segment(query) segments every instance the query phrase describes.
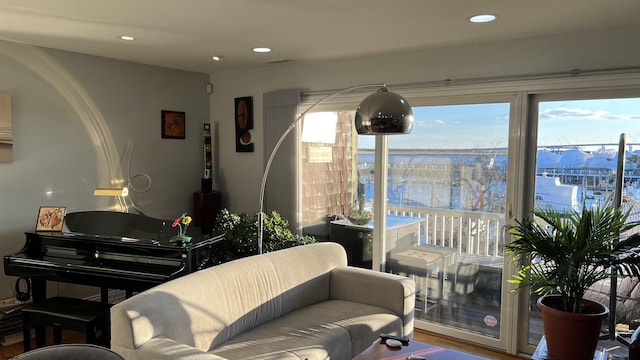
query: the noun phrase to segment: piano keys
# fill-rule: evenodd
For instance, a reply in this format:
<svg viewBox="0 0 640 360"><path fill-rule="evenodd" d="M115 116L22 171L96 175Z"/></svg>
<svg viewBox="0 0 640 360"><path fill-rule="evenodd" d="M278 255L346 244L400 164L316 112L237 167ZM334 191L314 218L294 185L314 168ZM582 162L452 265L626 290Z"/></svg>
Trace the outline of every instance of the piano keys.
<svg viewBox="0 0 640 360"><path fill-rule="evenodd" d="M66 214L65 220L68 231L58 232L26 232L26 245L18 252L4 257L4 269L6 275L32 278L34 301L46 298L46 281L53 281L95 286L103 289L103 301L106 296L106 289L117 289L126 290L128 294L145 290L159 284L203 268L208 253L214 245L224 239L223 235L214 236L199 233L199 229L190 226L192 240L188 246L176 246L169 241L170 237L176 233L176 229L171 227L172 221L152 218L143 215L102 211L90 211Z"/></svg>

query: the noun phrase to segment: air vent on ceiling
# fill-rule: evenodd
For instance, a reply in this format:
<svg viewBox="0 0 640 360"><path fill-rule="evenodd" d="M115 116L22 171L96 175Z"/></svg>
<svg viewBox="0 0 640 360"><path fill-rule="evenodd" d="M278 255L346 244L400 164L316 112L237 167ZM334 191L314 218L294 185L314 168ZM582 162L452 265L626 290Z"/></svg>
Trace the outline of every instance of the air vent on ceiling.
<svg viewBox="0 0 640 360"><path fill-rule="evenodd" d="M288 63L293 62L296 60L284 58L279 58L281 59L276 59L268 60L263 63L267 64L271 64Z"/></svg>

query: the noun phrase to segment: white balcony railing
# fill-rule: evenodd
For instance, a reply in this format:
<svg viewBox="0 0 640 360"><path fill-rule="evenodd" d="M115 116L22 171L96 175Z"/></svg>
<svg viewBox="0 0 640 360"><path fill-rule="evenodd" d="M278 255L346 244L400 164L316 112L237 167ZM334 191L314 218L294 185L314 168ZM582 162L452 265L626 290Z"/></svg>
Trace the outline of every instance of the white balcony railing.
<svg viewBox="0 0 640 360"><path fill-rule="evenodd" d="M505 235L505 218L503 214L470 211L425 208L421 207L400 206L388 204L387 209L389 214L422 218L425 219L421 226L421 244L431 244L456 248L459 254L470 254L497 257L503 257L502 245Z"/></svg>

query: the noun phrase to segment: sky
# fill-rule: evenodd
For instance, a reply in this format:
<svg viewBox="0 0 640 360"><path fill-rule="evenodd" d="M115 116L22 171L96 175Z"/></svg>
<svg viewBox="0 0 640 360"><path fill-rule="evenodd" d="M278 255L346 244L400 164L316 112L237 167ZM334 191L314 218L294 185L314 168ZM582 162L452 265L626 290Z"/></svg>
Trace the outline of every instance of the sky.
<svg viewBox="0 0 640 360"><path fill-rule="evenodd" d="M509 103L504 103L478 104L414 107L414 127L410 135L389 135L389 149L442 149L461 148L465 149L507 147L508 131ZM620 99L555 101L541 102L539 108L539 146L550 146L580 144L618 143L621 132L627 135L627 144L636 143L640 144L640 98L624 98ZM374 148L375 136L359 136L359 148Z"/></svg>
<svg viewBox="0 0 640 360"><path fill-rule="evenodd" d="M621 133L626 133L627 143L640 144L640 98L629 98L627 99L579 100L571 101L559 101L542 103L540 110L539 145L587 144L592 143L618 143Z"/></svg>

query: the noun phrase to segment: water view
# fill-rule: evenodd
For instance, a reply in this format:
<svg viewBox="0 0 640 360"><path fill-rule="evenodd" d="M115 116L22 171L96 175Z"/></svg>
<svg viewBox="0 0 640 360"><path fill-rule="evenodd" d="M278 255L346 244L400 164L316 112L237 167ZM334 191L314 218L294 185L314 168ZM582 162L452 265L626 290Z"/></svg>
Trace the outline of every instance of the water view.
<svg viewBox="0 0 640 360"><path fill-rule="evenodd" d="M455 99L440 99L451 104L414 106L415 127L409 135L387 137L389 153L386 183L388 216L405 217L405 225L387 224L385 245L387 270L414 278L417 286L416 319L430 324L419 326L434 330L433 324L445 326L446 332L455 331L482 338L502 339L501 330L515 331L502 321L503 317L520 310L512 307L501 298L509 286L504 277L504 260L502 246L507 239L505 228L506 214L523 203L507 203L507 173L524 170L527 161L536 161L535 183L535 206L550 206L561 211L576 210L583 206L601 205L611 201L616 181L619 139L621 134L626 134L624 185L624 205L633 207L635 216L640 215L640 131L640 98L589 99L565 100L554 97L539 96L531 99L531 120L514 110L513 98L497 96L493 102L457 103ZM346 177L362 185L348 190L363 189L365 209L375 212L374 195L374 148L380 144L375 137L357 136L357 167L351 174L342 172L331 184L343 184ZM531 304L519 331L527 331L530 344L536 345L542 335L541 321L535 305ZM367 251L371 253L370 231L356 226L349 237L364 243ZM331 170L335 169L350 151L338 152ZM528 160L525 149L533 146L539 150ZM327 186L327 199L336 195L335 186ZM507 147L513 146L515 156L508 160ZM325 202L315 198L308 208ZM627 316L630 312L618 311L616 315ZM351 204L358 194L352 194ZM526 181L520 176L518 183ZM408 248L398 244L411 244Z"/></svg>
<svg viewBox="0 0 640 360"><path fill-rule="evenodd" d="M494 150L442 151L440 155L429 151L414 150L412 155L406 150L399 154L389 156L389 171L387 189L388 205L503 213L505 204L507 164L506 149ZM567 146L563 149L540 149L537 154L536 179L536 206L551 206L561 211L578 210L583 203L589 206L609 202L614 190L618 157L617 150L606 149L612 144L602 144L597 151L589 151L593 144L582 150L577 146ZM625 157L624 193L626 201L637 203L640 199L640 167L640 149L626 151ZM365 200L371 207L373 202L374 170L374 156L371 151L361 150L358 159L358 172L360 181L365 187ZM630 149L637 148L638 144L629 144Z"/></svg>

